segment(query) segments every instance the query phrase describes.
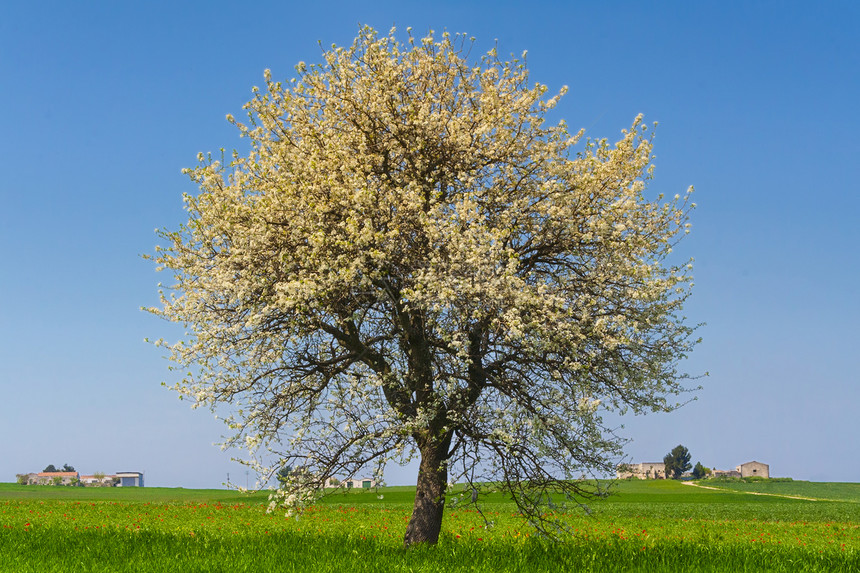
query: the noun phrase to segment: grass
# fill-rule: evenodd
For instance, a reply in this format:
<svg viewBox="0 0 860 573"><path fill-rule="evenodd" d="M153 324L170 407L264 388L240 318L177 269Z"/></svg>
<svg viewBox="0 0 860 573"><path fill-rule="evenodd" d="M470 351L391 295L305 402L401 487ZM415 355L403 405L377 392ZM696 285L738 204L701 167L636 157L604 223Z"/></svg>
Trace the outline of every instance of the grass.
<svg viewBox="0 0 860 573"><path fill-rule="evenodd" d="M0 500L29 499L59 501L63 500L84 501L104 501L115 502L119 501L161 503L201 502L246 503L250 500L262 503L267 499L267 493L244 494L233 490L215 489L154 488L116 487L65 487L43 486L24 486L16 484L0 483Z"/></svg>
<svg viewBox="0 0 860 573"><path fill-rule="evenodd" d="M741 492L764 493L771 495L803 497L826 500L860 503L860 484L854 483L840 483L796 481L756 480L751 481L731 480L706 480L699 483L706 486Z"/></svg>
<svg viewBox="0 0 860 573"><path fill-rule="evenodd" d="M386 488L381 501L374 492L354 491L332 496L297 520L264 512L266 494L245 495L226 490L191 490L160 488L83 488L0 486L0 571L319 571L700 571L860 571L860 504L852 499L838 502L815 502L754 495L740 491L711 491L671 482L618 482L615 496L593 504L591 516L578 512L569 516L573 534L560 543L540 538L516 514L513 505L499 496L490 496L483 511L496 524L489 530L474 509L448 508L439 545L404 551L401 544L415 488ZM850 486L838 490L850 497ZM818 484L805 486L810 493Z"/></svg>

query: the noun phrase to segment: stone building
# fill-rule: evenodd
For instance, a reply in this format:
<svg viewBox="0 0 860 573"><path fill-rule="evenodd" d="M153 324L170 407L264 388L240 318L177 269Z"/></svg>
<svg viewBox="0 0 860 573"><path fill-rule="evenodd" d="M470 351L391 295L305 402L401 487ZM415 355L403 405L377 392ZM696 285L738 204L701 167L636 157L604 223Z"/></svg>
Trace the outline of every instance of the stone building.
<svg viewBox="0 0 860 573"><path fill-rule="evenodd" d="M64 485L71 485L75 479L75 482L79 481L79 476L78 472L41 472L28 474L29 476L28 485L51 485L55 484Z"/></svg>
<svg viewBox="0 0 860 573"><path fill-rule="evenodd" d="M626 479L630 478L645 479L665 479L665 464L662 462L643 462L636 464L620 464L617 468L616 475L618 479Z"/></svg>
<svg viewBox="0 0 860 573"><path fill-rule="evenodd" d="M740 473L741 477L758 477L769 478L769 466L770 465L755 461L751 461L742 464L736 467L736 471Z"/></svg>

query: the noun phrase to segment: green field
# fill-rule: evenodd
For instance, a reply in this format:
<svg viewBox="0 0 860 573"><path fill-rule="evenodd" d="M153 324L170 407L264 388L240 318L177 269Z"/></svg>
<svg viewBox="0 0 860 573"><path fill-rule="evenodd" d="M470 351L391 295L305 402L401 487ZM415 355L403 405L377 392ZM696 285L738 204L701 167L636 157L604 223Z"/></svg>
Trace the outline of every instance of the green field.
<svg viewBox="0 0 860 573"><path fill-rule="evenodd" d="M556 542L541 538L516 514L514 506L499 495L489 497L481 507L494 527L487 529L481 515L471 508L448 508L439 545L402 550L402 540L415 488L395 487L376 492L354 491L333 495L298 519L265 513L266 494L244 495L233 491L156 488L77 488L0 484L0 571L225 571L792 571L860 572L860 485L799 482L702 483L721 488L718 492L672 481L622 481L614 484L612 497L590 504L590 515L578 510L568 515L573 534ZM779 497L784 494L834 501L810 501Z"/></svg>
<svg viewBox="0 0 860 573"><path fill-rule="evenodd" d="M860 502L860 484L850 483L821 483L801 481L786 481L770 480L754 481L749 483L738 480L730 480L722 482L714 480L706 480L701 485L713 486L723 489L744 492L761 493L771 495L811 498L823 500Z"/></svg>

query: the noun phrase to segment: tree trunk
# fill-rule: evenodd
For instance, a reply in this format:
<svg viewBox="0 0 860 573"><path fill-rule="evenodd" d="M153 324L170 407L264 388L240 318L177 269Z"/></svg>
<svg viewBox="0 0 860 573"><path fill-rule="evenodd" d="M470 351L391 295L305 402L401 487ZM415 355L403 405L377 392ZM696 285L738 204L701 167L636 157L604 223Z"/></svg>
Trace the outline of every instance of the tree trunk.
<svg viewBox="0 0 860 573"><path fill-rule="evenodd" d="M447 452L450 441L450 437L440 443L434 440L420 448L421 458L417 481L416 494L412 514L406 529L403 545L408 546L418 543L437 544L441 529L444 507L445 492L447 484L447 467L446 462Z"/></svg>

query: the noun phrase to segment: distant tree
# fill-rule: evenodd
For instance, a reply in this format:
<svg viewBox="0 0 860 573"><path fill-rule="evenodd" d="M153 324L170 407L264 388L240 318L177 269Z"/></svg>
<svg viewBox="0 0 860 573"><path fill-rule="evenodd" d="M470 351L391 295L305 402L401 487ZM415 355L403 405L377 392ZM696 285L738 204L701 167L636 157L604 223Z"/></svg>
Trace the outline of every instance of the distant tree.
<svg viewBox="0 0 860 573"><path fill-rule="evenodd" d="M53 464L49 464L43 471L44 472L56 472L58 471Z"/></svg>
<svg viewBox="0 0 860 573"><path fill-rule="evenodd" d="M291 475L293 471L293 469L289 464L280 469L277 474L277 478L279 482L284 483L288 482Z"/></svg>
<svg viewBox="0 0 860 573"><path fill-rule="evenodd" d="M692 472L692 476L696 479L701 479L705 477L708 472L708 468L704 467L701 462L697 462Z"/></svg>
<svg viewBox="0 0 860 573"><path fill-rule="evenodd" d="M64 464L62 470L60 471L67 472L74 472L76 471L74 467L68 464Z"/></svg>
<svg viewBox="0 0 860 573"><path fill-rule="evenodd" d="M301 466L294 467L287 465L278 472L276 477L281 484L286 484L292 481L303 479L311 479L310 473L308 469Z"/></svg>
<svg viewBox="0 0 860 573"><path fill-rule="evenodd" d="M27 474L16 474L16 480L17 484L22 485L28 485L29 483L29 475Z"/></svg>
<svg viewBox="0 0 860 573"><path fill-rule="evenodd" d="M692 468L690 462L691 456L687 448L682 445L679 445L672 449L670 453L665 456L663 460L664 461L666 477L673 479L680 479L681 475Z"/></svg>
<svg viewBox="0 0 860 573"><path fill-rule="evenodd" d="M98 471L93 474L93 476L96 480L98 486L105 486L104 482L105 474L106 473Z"/></svg>
<svg viewBox="0 0 860 573"><path fill-rule="evenodd" d="M52 485L58 486L61 485L63 480L61 476L55 476L51 478Z"/></svg>

